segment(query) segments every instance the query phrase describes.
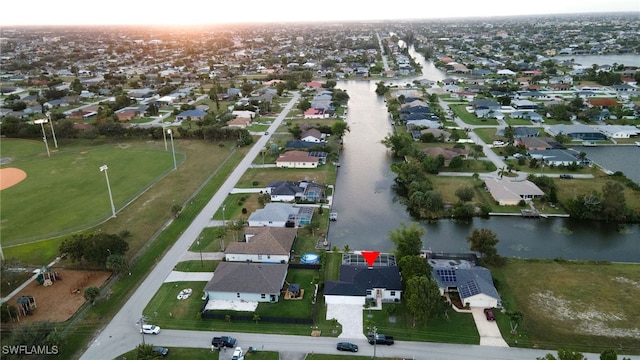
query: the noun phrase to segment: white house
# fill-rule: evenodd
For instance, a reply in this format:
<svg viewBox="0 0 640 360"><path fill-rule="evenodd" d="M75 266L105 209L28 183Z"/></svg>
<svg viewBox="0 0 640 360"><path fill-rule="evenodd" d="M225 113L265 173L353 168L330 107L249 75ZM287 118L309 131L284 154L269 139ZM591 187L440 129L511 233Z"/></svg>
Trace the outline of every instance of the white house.
<svg viewBox="0 0 640 360"><path fill-rule="evenodd" d="M249 216L248 221L250 227L295 227L307 225L312 220L314 209L310 207L297 207L291 204L285 203L267 203L263 209L258 209Z"/></svg>
<svg viewBox="0 0 640 360"><path fill-rule="evenodd" d="M288 263L290 259L292 246L297 236L297 230L293 228L255 227L249 227L245 229L245 242L233 242L229 244L225 250L225 260L232 262L284 263Z"/></svg>
<svg viewBox="0 0 640 360"><path fill-rule="evenodd" d="M272 264L237 262L221 262L217 267L212 278L205 287L204 291L209 300L245 301L252 302L278 302L286 279L288 264Z"/></svg>
<svg viewBox="0 0 640 360"><path fill-rule="evenodd" d="M485 184L495 201L497 201L501 206L510 205L517 205L522 200L526 200L541 197L545 193L533 183L529 180L517 181L513 181L508 178L495 178L491 177L484 180Z"/></svg>
<svg viewBox="0 0 640 360"><path fill-rule="evenodd" d="M304 151L292 150L293 151L288 151L280 155L276 161L276 167L281 168L317 168L319 162L319 158L308 155L308 153Z"/></svg>
<svg viewBox="0 0 640 360"><path fill-rule="evenodd" d="M596 129L608 137L613 138L628 138L640 136L640 128L634 126L628 125L627 126L623 125L604 125L600 126L594 126Z"/></svg>

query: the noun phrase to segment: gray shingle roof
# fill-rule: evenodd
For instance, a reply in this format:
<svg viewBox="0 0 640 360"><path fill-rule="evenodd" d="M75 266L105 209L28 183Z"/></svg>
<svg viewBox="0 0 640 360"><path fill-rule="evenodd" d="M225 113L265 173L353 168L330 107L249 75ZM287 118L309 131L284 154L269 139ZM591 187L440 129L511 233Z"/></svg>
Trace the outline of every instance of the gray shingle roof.
<svg viewBox="0 0 640 360"><path fill-rule="evenodd" d="M288 265L283 264L244 263L228 262L221 262L216 269L213 277L207 284L204 289L206 291L229 292L264 294L278 294L282 288L286 277Z"/></svg>

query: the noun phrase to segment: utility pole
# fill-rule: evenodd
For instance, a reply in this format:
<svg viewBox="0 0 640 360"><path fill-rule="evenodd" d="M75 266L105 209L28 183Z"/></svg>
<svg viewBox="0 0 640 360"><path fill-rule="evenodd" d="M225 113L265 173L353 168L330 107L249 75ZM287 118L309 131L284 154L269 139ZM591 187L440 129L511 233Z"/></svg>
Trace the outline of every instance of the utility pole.
<svg viewBox="0 0 640 360"><path fill-rule="evenodd" d="M143 328L144 322L147 319L143 316L142 316L139 321L140 325L140 331L142 335L142 344L145 345L145 341Z"/></svg>
<svg viewBox="0 0 640 360"><path fill-rule="evenodd" d="M377 327L375 326L372 327L373 333L373 341L374 349L373 358L371 359L375 359L376 355L377 335Z"/></svg>

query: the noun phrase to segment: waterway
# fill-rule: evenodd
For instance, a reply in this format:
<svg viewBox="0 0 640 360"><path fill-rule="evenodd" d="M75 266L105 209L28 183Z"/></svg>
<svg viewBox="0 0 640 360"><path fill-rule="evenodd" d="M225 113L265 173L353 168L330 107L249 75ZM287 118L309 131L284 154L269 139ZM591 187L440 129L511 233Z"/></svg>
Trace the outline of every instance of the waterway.
<svg viewBox="0 0 640 360"><path fill-rule="evenodd" d="M601 65L605 65L622 64L628 66L640 66L640 55L636 54L621 54L617 55L578 55L558 56L551 58L558 60L572 60L577 63L582 65L584 67L590 67L594 64Z"/></svg>
<svg viewBox="0 0 640 360"><path fill-rule="evenodd" d="M341 157L334 197L333 211L338 212L338 221L331 223L328 238L332 246L342 247L346 245L355 250L392 251L395 247L389 238L388 232L415 221L407 212L400 198L393 191L394 175L389 168L394 160L381 142L392 130L384 99L375 94L375 81L339 81L337 87L347 91L350 97L347 121L351 131L344 136L344 149ZM543 219L525 219L518 217L492 217L488 219L477 218L467 221L458 221L448 219L430 222L419 221L426 231L423 237L423 248L436 252L469 252L469 246L465 239L474 228L487 228L496 233L500 241L497 248L501 255L509 257L534 258L554 258L630 262L640 263L640 225L631 225L620 228L603 223L583 222L563 218ZM440 80L447 76L420 57L412 54L425 70L420 79Z"/></svg>

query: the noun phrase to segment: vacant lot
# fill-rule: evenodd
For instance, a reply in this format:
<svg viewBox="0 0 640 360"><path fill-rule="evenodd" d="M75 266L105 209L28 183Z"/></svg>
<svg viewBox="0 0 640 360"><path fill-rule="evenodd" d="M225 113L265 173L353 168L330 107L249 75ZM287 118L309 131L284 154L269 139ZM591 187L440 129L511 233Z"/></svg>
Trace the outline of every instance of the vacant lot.
<svg viewBox="0 0 640 360"><path fill-rule="evenodd" d="M492 270L505 306L508 311L519 310L524 313L524 319L517 335L510 334L507 316L503 316L500 322L502 334L511 345L517 339L519 344L530 347L555 348L559 346L570 347L581 351L598 352L613 346L621 353L640 354L640 327L640 265L583 263L510 259L505 267Z"/></svg>

